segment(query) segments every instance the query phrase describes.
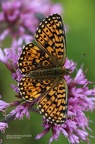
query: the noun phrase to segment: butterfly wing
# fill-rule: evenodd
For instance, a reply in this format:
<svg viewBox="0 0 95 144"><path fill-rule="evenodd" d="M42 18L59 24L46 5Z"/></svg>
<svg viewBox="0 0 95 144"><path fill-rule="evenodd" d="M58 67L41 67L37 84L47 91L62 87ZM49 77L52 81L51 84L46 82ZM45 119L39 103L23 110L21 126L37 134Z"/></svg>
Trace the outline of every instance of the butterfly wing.
<svg viewBox="0 0 95 144"><path fill-rule="evenodd" d="M43 116L47 120L51 123L59 125L65 122L67 113L67 105L68 101L67 100L68 94L68 90L66 82L64 78L62 76L61 80L60 78L52 79L54 78L42 79L34 79L30 77L23 77L20 82L19 85L20 92L23 98L27 101L31 102L37 100L39 97L38 108L40 112Z"/></svg>
<svg viewBox="0 0 95 144"><path fill-rule="evenodd" d="M35 38L37 42L49 55L53 62L55 66L63 66L64 63L66 58L65 40L65 33L62 20L61 16L57 14L54 14L44 19L40 24L35 34Z"/></svg>
<svg viewBox="0 0 95 144"><path fill-rule="evenodd" d="M50 122L51 123L59 125L64 123L66 119L67 113L67 105L68 101L67 99L68 95L68 91L67 84L64 78L63 77L61 79L57 79L57 80L54 84L53 86L50 90L46 96L41 98L38 104L38 108L40 112L46 120Z"/></svg>
<svg viewBox="0 0 95 144"><path fill-rule="evenodd" d="M27 44L22 51L22 52L18 61L18 66L21 71L23 74L27 74L31 72L32 70L36 70L40 68L42 69L56 67L63 66L64 63L66 58L65 40L65 33L62 21L61 16L57 14L52 14L54 15L50 16L42 21L39 26L36 32L35 37L36 40L39 45L39 46L36 45L32 43Z"/></svg>
<svg viewBox="0 0 95 144"><path fill-rule="evenodd" d="M48 67L54 67L54 65L52 61L49 56L45 51L34 44L32 43L27 44L23 49L22 52L18 61L18 66L21 72L21 73L26 74L30 73L32 70L43 69L48 68L46 67L50 68Z"/></svg>
<svg viewBox="0 0 95 144"><path fill-rule="evenodd" d="M33 101L36 99L46 95L53 86L55 82L56 81L52 78L42 79L38 79L34 78L34 79L30 77L24 77L20 80L19 85L19 87L20 93L25 100L28 101L32 102Z"/></svg>

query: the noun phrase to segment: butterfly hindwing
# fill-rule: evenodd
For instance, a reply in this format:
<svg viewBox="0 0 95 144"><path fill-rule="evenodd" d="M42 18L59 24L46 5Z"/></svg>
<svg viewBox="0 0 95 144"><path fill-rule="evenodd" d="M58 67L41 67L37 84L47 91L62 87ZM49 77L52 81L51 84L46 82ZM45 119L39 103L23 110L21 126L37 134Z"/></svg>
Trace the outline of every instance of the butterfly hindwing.
<svg viewBox="0 0 95 144"><path fill-rule="evenodd" d="M34 79L30 77L24 77L20 80L19 85L19 87L20 93L25 100L28 101L32 102L34 100L40 97L45 96L52 87L54 83L54 79L52 78L42 79L38 79L34 78Z"/></svg>
<svg viewBox="0 0 95 144"><path fill-rule="evenodd" d="M50 90L46 96L41 98L38 104L38 108L40 112L44 117L47 120L51 123L57 124L61 124L65 122L67 115L67 107L68 99L67 101L68 97L67 99L68 95L68 90L67 85L65 79L61 78L63 79L58 79L55 84L55 86L54 84L51 90Z"/></svg>

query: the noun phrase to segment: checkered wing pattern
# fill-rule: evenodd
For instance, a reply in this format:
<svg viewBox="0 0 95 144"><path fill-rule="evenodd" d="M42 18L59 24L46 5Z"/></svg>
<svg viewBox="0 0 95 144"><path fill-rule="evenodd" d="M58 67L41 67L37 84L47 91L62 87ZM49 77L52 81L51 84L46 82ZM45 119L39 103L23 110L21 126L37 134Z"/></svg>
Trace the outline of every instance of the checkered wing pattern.
<svg viewBox="0 0 95 144"><path fill-rule="evenodd" d="M18 62L18 66L22 74L26 75L21 79L19 83L19 87L20 93L25 100L31 102L38 100L38 107L39 111L43 116L45 118L51 123L59 125L65 122L67 114L67 104L68 98L67 100L68 95L68 91L67 84L65 80L62 75L60 77L60 74L55 77L55 79L53 75L55 71L52 70L56 68L56 72L59 72L59 68L63 66L66 58L65 37L65 33L62 20L60 15L56 14L54 14L44 19L40 24L35 34L36 44L30 43L26 45L23 49L19 59ZM43 70L40 77L36 76L39 71ZM33 76L33 71L35 74L34 78ZM51 69L53 73L52 72L50 76Z"/></svg>
<svg viewBox="0 0 95 144"><path fill-rule="evenodd" d="M39 107L40 112L44 117L45 119L54 124L55 124L59 125L64 123L66 119L67 115L67 106L68 98L67 100L68 94L67 85L65 80L64 78L62 79L56 79L54 84L46 96L41 98L38 104L38 109Z"/></svg>
<svg viewBox="0 0 95 144"><path fill-rule="evenodd" d="M48 68L53 67L54 67L54 65L48 54L44 51L44 49L39 48L39 47L32 43L27 44L25 47L24 47L22 52L18 61L18 66L21 72L21 73L25 74L29 74L31 71L40 69L44 69L48 67Z"/></svg>
<svg viewBox="0 0 95 144"><path fill-rule="evenodd" d="M57 14L54 14L50 16L43 20L41 24L40 22L40 25L37 30L35 34L35 38L38 44L49 54L52 59L52 60L56 67L57 66L63 66L64 62L65 62L66 54L65 41L66 43L65 37L65 33L62 20L61 16Z"/></svg>

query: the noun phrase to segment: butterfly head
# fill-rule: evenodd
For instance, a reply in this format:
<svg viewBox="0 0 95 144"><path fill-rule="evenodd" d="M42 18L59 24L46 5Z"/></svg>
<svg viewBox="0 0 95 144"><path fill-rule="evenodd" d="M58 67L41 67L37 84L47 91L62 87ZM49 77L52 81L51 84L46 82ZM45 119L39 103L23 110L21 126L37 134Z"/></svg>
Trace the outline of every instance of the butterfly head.
<svg viewBox="0 0 95 144"><path fill-rule="evenodd" d="M72 70L69 68L70 69L63 67L63 75L68 75L72 73Z"/></svg>
<svg viewBox="0 0 95 144"><path fill-rule="evenodd" d="M66 75L68 75L72 73L72 70L70 69L66 69Z"/></svg>

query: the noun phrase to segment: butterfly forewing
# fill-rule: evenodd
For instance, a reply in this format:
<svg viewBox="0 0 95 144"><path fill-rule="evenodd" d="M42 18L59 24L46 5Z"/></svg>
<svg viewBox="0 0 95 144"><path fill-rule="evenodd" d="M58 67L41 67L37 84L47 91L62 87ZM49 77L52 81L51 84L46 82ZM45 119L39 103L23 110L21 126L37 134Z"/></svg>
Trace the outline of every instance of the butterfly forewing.
<svg viewBox="0 0 95 144"><path fill-rule="evenodd" d="M50 67L54 67L54 65L52 61L49 56L45 51L34 44L32 43L27 44L25 47L24 47L22 52L18 61L18 64L19 68L23 74L27 74L34 70L36 70L40 68L41 69L45 68L44 69L48 67L48 68Z"/></svg>
<svg viewBox="0 0 95 144"><path fill-rule="evenodd" d="M56 14L52 14L54 15L47 17L49 18L44 19L38 28L35 35L36 40L43 49L45 49L46 52L49 53L50 57L51 57L53 62L55 65L56 66L62 66L64 64L66 56L65 41L65 33L62 20L60 15Z"/></svg>

